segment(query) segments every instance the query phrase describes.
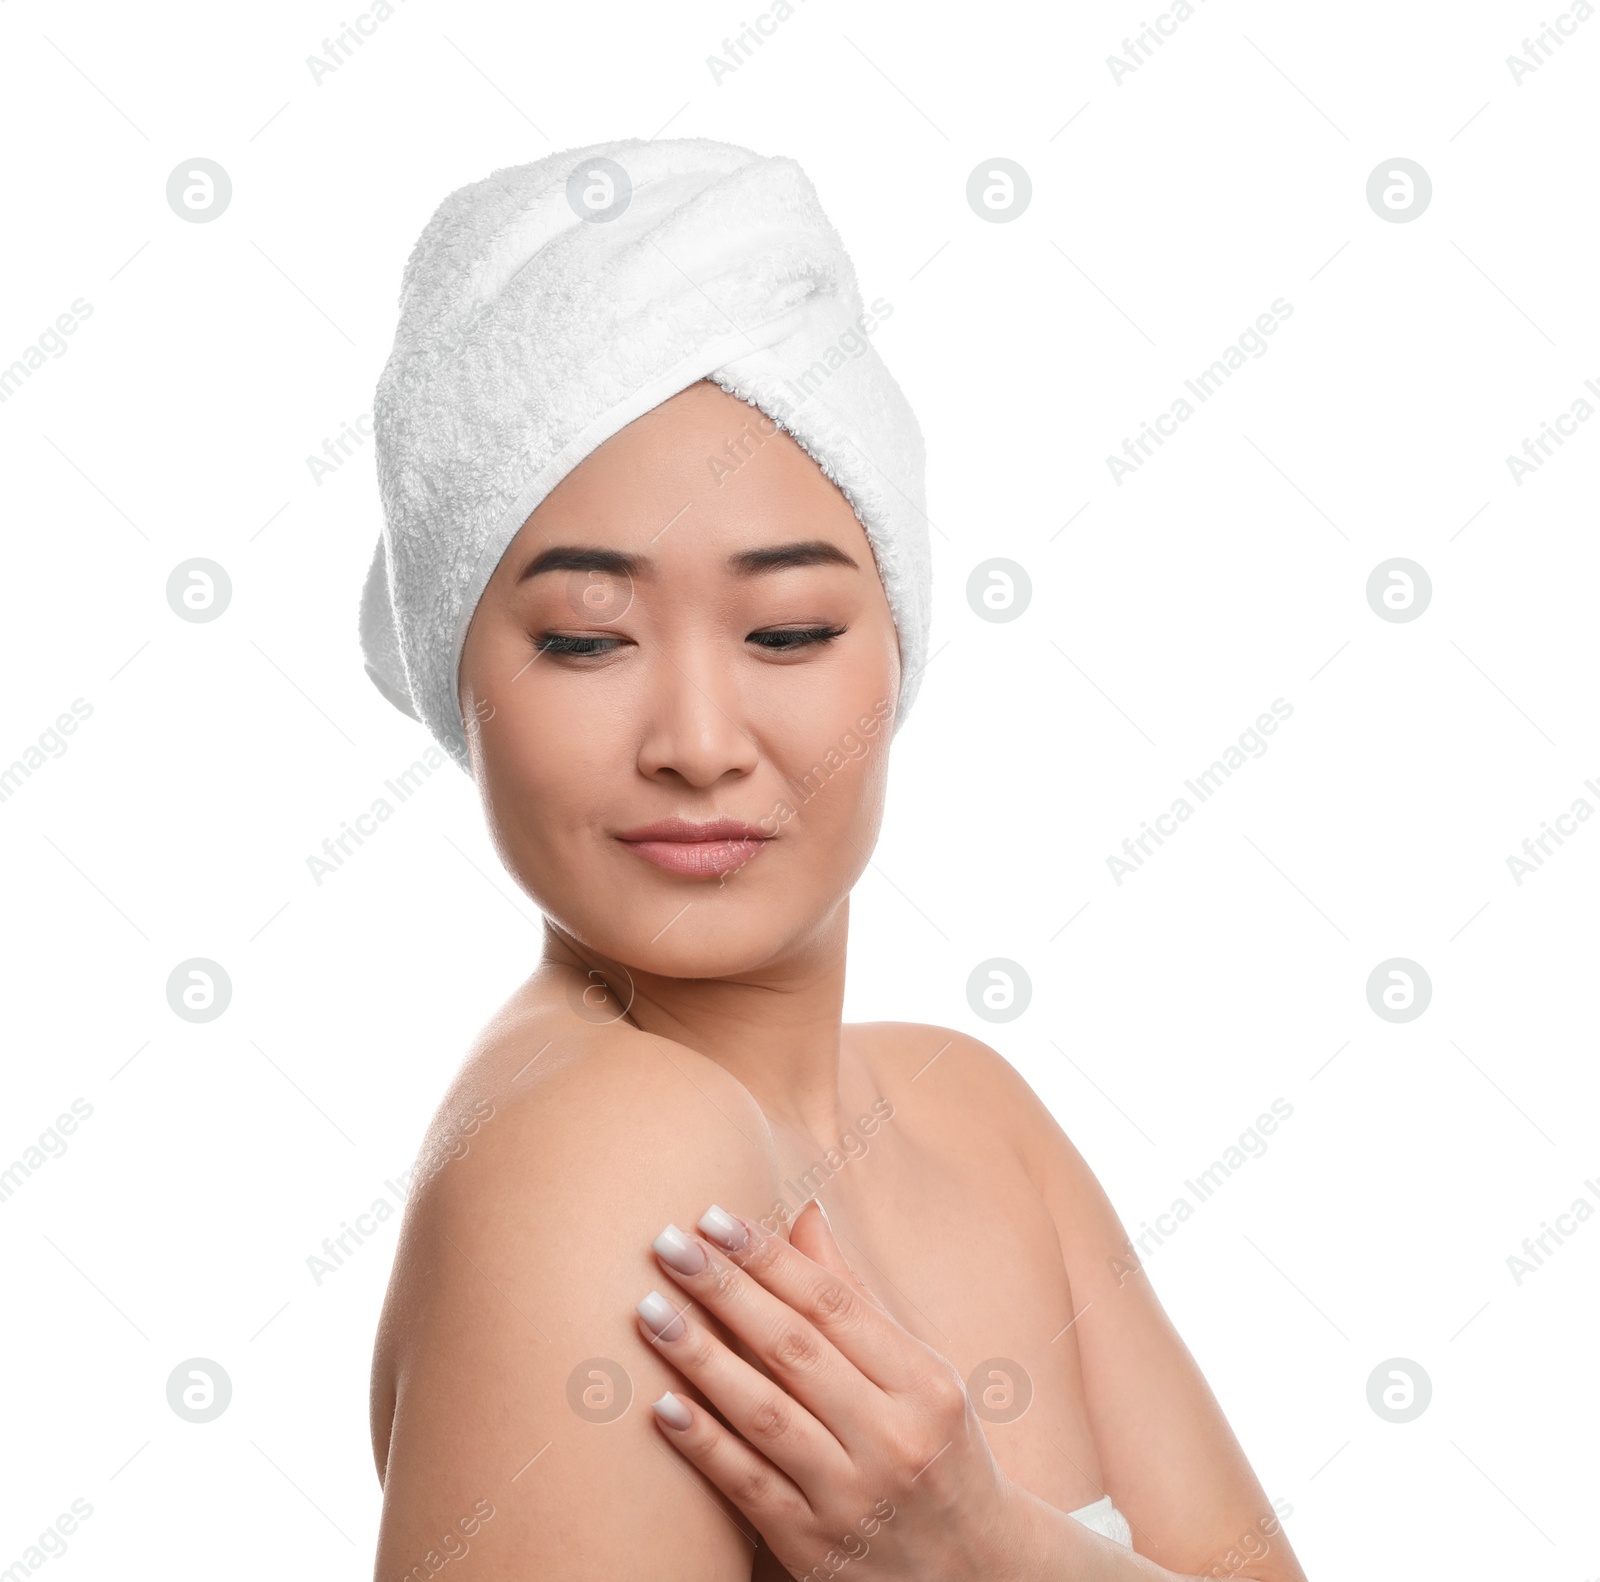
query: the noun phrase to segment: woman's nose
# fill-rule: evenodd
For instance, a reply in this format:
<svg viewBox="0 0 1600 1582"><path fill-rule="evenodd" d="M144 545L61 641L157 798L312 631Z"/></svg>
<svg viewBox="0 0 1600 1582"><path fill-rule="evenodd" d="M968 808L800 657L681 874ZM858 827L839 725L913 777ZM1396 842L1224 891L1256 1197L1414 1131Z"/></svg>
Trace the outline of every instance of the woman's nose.
<svg viewBox="0 0 1600 1582"><path fill-rule="evenodd" d="M653 655L653 684L645 712L645 724L638 757L639 772L653 779L672 772L696 788L711 786L731 771L742 776L755 770L761 756L751 735L744 727L738 689L724 659L710 653L695 659L657 649Z"/></svg>

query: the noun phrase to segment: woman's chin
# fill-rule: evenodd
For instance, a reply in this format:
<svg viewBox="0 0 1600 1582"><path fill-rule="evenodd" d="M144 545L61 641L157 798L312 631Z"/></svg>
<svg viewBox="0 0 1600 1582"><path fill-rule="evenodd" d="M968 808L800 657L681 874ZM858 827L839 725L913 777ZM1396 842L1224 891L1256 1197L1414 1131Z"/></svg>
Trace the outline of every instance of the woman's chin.
<svg viewBox="0 0 1600 1582"><path fill-rule="evenodd" d="M675 918L669 911L657 929L643 927L620 933L612 926L591 921L563 926L585 951L592 952L602 963L626 968L631 973L683 979L718 979L754 972L783 958L797 936L808 933L798 919L786 919L770 907L745 905L724 908L714 917L709 909L691 905Z"/></svg>

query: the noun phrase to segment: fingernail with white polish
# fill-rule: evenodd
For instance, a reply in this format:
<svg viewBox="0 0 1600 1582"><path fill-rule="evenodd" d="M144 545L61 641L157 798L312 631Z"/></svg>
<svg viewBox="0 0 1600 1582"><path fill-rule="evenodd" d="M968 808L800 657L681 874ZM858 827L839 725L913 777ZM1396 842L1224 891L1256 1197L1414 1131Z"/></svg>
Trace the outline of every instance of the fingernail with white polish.
<svg viewBox="0 0 1600 1582"><path fill-rule="evenodd" d="M678 1430L687 1430L692 1424L692 1419L687 1409L672 1392L667 1392L658 1400L651 1403L652 1409L668 1427Z"/></svg>
<svg viewBox="0 0 1600 1582"><path fill-rule="evenodd" d="M637 1305L636 1311L657 1339L670 1342L681 1338L687 1329L681 1316L660 1293L653 1291Z"/></svg>
<svg viewBox="0 0 1600 1582"><path fill-rule="evenodd" d="M697 1228L710 1240L731 1253L745 1249L749 1239L747 1230L741 1223L719 1206L713 1204L697 1222Z"/></svg>
<svg viewBox="0 0 1600 1582"><path fill-rule="evenodd" d="M703 1248L689 1237L674 1224L670 1224L652 1243L652 1247L666 1264L681 1274L692 1275L701 1272L707 1265L707 1258Z"/></svg>

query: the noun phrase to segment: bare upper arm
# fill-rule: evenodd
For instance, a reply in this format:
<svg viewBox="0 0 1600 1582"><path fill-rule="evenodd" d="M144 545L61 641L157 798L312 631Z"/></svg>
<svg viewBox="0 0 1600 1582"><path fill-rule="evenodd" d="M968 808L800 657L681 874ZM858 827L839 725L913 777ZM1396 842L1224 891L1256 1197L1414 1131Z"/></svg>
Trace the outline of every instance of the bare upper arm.
<svg viewBox="0 0 1600 1582"><path fill-rule="evenodd" d="M530 1093L504 1099L467 1149L415 1189L403 1226L380 1342L395 1387L376 1575L426 1574L459 1546L471 1547L474 1577L596 1581L630 1575L709 1582L749 1578L753 1548L744 1519L659 1438L648 1403L667 1389L685 1387L637 1334L633 1306L652 1287L682 1302L650 1253L649 1242L669 1220L688 1227L712 1201L753 1214L773 1199L770 1145L758 1106L732 1077L680 1045L620 1028L577 1035L590 1046L542 1070Z"/></svg>
<svg viewBox="0 0 1600 1582"><path fill-rule="evenodd" d="M963 1057L958 1066L972 1090L971 1099L1014 1130L1015 1143L1055 1222L1071 1291L1087 1410L1106 1488L1131 1524L1139 1551L1176 1572L1207 1574L1220 1563L1234 1576L1272 1582L1305 1582L1264 1491L1196 1362L1165 1312L1129 1243L1123 1224L1093 1171L1054 1117L1016 1069L992 1048L967 1035L950 1031Z"/></svg>

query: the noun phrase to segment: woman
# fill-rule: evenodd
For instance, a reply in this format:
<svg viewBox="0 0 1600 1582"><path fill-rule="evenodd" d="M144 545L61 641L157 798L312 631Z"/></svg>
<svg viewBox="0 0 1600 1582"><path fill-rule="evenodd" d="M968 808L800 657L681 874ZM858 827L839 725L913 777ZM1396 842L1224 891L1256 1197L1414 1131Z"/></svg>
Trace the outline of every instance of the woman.
<svg viewBox="0 0 1600 1582"><path fill-rule="evenodd" d="M571 151L453 194L417 246L376 417L388 526L363 613L369 669L473 773L500 858L545 915L543 960L482 1034L441 1105L424 1152L435 1162L410 1202L373 1361L373 1436L384 1506L376 1575L430 1577L454 1557L472 1577L720 1579L791 1576L946 1579L1246 1577L1304 1582L1272 1507L1143 1273L1095 1176L1022 1079L993 1049L957 1031L911 1023L841 1024L850 890L868 861L882 817L891 733L903 718L925 647L926 600L919 600L920 441L874 353L857 355L791 400L780 387L861 312L854 279L819 211L796 216L794 163L688 140ZM744 350L697 300L715 282L716 307L776 333ZM613 212L551 224L562 175ZM693 244L734 234L734 268ZM564 421L555 406L586 379L592 398ZM565 312L568 334L527 352Z"/></svg>

